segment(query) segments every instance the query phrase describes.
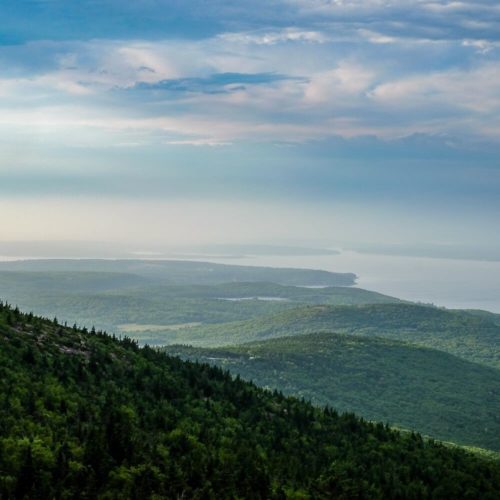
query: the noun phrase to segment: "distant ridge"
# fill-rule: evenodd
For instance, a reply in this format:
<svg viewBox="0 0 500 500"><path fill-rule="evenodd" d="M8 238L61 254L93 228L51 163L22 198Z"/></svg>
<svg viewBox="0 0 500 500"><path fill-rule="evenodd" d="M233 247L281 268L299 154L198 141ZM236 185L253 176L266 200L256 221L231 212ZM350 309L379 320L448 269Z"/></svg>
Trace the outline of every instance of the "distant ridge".
<svg viewBox="0 0 500 500"><path fill-rule="evenodd" d="M356 275L352 273L337 273L319 270L230 265L205 262L174 260L105 259L42 259L38 260L26 260L6 262L0 262L0 270L35 271L91 271L131 273L157 280L162 280L178 284L215 284L229 282L257 282L262 281L273 282L285 285L304 286L351 286L355 284Z"/></svg>

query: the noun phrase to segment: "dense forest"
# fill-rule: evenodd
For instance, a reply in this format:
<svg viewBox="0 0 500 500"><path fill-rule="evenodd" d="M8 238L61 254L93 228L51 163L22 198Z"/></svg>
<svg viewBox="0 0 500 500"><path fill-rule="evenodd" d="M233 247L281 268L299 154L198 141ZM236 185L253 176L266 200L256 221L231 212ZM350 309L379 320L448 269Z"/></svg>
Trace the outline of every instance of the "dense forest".
<svg viewBox="0 0 500 500"><path fill-rule="evenodd" d="M180 356L184 359L199 360L220 366L260 386L281 390L286 394L299 396L318 404L331 406L342 411L352 411L370 420L389 422L395 426L415 430L442 440L500 451L500 370L461 359L444 352L386 339L329 333L324 333L284 337L220 348L198 348L183 346L170 346L165 349L167 353Z"/></svg>
<svg viewBox="0 0 500 500"><path fill-rule="evenodd" d="M416 433L399 433L382 424L369 423L351 414L339 414L331 408L316 408L309 403L258 388L216 367L183 361L147 347L141 348L128 338L120 340L99 331L62 327L56 319L51 321L20 313L17 308L1 305L0 313L0 497L5 498L261 498L469 498L496 499L500 490L500 465L458 449L424 440Z"/></svg>

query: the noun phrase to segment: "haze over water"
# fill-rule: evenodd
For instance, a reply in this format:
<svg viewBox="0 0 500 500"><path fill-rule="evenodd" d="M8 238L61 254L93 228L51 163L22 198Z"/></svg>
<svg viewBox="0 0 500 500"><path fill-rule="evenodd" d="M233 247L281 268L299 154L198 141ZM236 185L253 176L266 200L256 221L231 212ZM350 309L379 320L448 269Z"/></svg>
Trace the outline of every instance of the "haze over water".
<svg viewBox="0 0 500 500"><path fill-rule="evenodd" d="M264 254L253 255L246 251L244 255L229 254L223 251L215 253L147 252L127 252L121 253L111 250L105 254L98 250L90 254L75 255L73 250L68 253L62 251L55 253L48 251L39 255L31 254L0 256L0 261L10 261L43 258L128 258L150 260L165 259L207 261L232 265L241 265L319 269L334 272L354 272L358 277L356 286L411 301L429 303L446 308L479 309L500 313L500 261L422 257L375 254L342 249L338 254L320 255L268 255Z"/></svg>
<svg viewBox="0 0 500 500"><path fill-rule="evenodd" d="M272 266L279 267L299 267L321 269L336 272L354 272L358 277L357 286L412 301L419 301L449 308L482 309L500 313L500 262L420 257L369 254L343 250L339 255L314 256L270 256L262 255L237 258L210 258L211 261L232 264Z"/></svg>

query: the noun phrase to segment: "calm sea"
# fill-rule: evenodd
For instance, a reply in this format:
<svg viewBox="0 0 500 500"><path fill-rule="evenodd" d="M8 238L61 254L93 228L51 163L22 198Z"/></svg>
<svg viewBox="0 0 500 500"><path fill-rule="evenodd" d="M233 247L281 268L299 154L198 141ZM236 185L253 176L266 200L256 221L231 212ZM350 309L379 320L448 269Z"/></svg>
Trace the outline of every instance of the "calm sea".
<svg viewBox="0 0 500 500"><path fill-rule="evenodd" d="M483 309L500 313L500 262L400 256L377 255L345 251L338 255L318 256L257 256L237 258L210 258L215 262L231 264L254 265L281 267L299 267L341 272L353 272L358 275L357 286L408 300L429 303L450 308Z"/></svg>

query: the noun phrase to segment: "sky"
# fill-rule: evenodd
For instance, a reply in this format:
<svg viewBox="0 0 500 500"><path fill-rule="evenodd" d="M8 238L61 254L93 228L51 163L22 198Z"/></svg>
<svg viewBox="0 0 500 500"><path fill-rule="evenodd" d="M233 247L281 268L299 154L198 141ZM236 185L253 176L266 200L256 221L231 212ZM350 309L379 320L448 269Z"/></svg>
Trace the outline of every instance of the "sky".
<svg viewBox="0 0 500 500"><path fill-rule="evenodd" d="M472 246L500 249L500 4L494 0L456 1L430 0L264 0L241 1L203 0L3 0L0 4L0 204L2 216L0 240L90 240L157 244L266 243L334 246L346 242L369 244Z"/></svg>

